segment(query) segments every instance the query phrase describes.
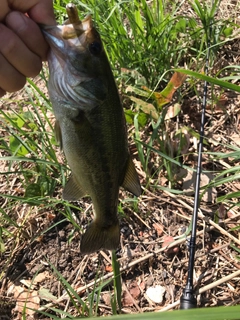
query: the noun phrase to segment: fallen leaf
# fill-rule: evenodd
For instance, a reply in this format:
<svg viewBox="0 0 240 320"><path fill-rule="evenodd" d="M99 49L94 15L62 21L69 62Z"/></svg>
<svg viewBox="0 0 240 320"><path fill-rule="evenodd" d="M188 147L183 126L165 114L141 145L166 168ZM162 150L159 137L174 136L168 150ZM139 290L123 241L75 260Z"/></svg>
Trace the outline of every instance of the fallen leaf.
<svg viewBox="0 0 240 320"><path fill-rule="evenodd" d="M165 287L158 285L154 287L149 287L146 292L146 294L150 300L151 300L156 303L162 303L165 291L166 291Z"/></svg>
<svg viewBox="0 0 240 320"><path fill-rule="evenodd" d="M133 300L127 291L123 291L122 298L122 306L127 307L133 306L134 305Z"/></svg>
<svg viewBox="0 0 240 320"><path fill-rule="evenodd" d="M45 288L41 288L38 292L41 299L48 301L55 302L57 299L57 297L53 295L52 294L49 290Z"/></svg>
<svg viewBox="0 0 240 320"><path fill-rule="evenodd" d="M221 203L218 209L218 217L220 220L224 220L225 219L227 214L227 210L224 204L222 203Z"/></svg>
<svg viewBox="0 0 240 320"><path fill-rule="evenodd" d="M141 292L139 286L135 283L133 284L132 284L129 290L129 292L135 300L139 298Z"/></svg>
<svg viewBox="0 0 240 320"><path fill-rule="evenodd" d="M135 102L138 107L146 114L148 114L152 116L155 120L158 120L159 116L157 112L156 111L155 106L154 108L153 104L146 102L141 99L137 98L133 96L130 96L130 99L134 102Z"/></svg>
<svg viewBox="0 0 240 320"><path fill-rule="evenodd" d="M104 292L101 294L101 298L103 301L107 306L111 306L111 296L110 292Z"/></svg>
<svg viewBox="0 0 240 320"><path fill-rule="evenodd" d="M157 107L161 110L163 106L171 101L176 90L182 85L185 80L187 76L185 74L177 72L175 72L167 85L160 93L158 92L154 92L153 91L152 96L155 100L157 104ZM143 87L143 89L149 92L151 92L147 87Z"/></svg>
<svg viewBox="0 0 240 320"><path fill-rule="evenodd" d="M166 112L165 120L168 120L173 118L177 116L181 110L181 105L178 103L173 104L175 105L170 105L167 109L167 114Z"/></svg>
<svg viewBox="0 0 240 320"><path fill-rule="evenodd" d="M141 291L137 283L135 282L133 282L128 290L129 291L125 290L123 291L122 302L123 306L125 307L129 307L134 305L134 300L137 301L141 293Z"/></svg>
<svg viewBox="0 0 240 320"><path fill-rule="evenodd" d="M50 277L49 272L45 271L45 272L40 273L36 275L37 276L33 279L33 283L36 284L41 282L45 280Z"/></svg>
<svg viewBox="0 0 240 320"><path fill-rule="evenodd" d="M18 313L25 314L31 316L33 316L35 312L39 309L40 303L40 299L37 291L33 290L27 290L19 286L15 287L14 297L16 300L16 304L15 311L20 312Z"/></svg>
<svg viewBox="0 0 240 320"><path fill-rule="evenodd" d="M157 233L157 234L159 237L162 236L163 232L163 225L162 225L158 223L154 223L153 226Z"/></svg>
<svg viewBox="0 0 240 320"><path fill-rule="evenodd" d="M163 248L168 246L173 242L175 241L173 237L171 236L164 236L163 239L164 241L162 245ZM179 246L174 246L176 247L166 248L164 251L167 255L174 254L172 253L177 254L179 251Z"/></svg>
<svg viewBox="0 0 240 320"><path fill-rule="evenodd" d="M108 272L112 272L113 270L112 265L107 265L105 268L106 271Z"/></svg>
<svg viewBox="0 0 240 320"><path fill-rule="evenodd" d="M230 137L232 141L233 139L233 142L237 144L239 147L240 145L240 138L238 133L234 133L230 135L232 136Z"/></svg>
<svg viewBox="0 0 240 320"><path fill-rule="evenodd" d="M47 216L48 220L51 221L55 219L56 215L52 213L48 213Z"/></svg>

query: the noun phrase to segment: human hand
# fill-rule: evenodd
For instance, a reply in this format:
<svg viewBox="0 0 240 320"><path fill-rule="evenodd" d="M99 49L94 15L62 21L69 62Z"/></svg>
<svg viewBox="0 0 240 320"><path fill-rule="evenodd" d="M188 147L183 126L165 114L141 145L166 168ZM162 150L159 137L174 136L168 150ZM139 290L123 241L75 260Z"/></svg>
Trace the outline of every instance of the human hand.
<svg viewBox="0 0 240 320"><path fill-rule="evenodd" d="M52 0L0 0L0 97L4 95L7 92L13 92L19 90L25 85L26 77L34 77L39 73L42 67L42 61L47 59L48 45L44 38L38 25L38 23L48 25L52 25L56 24L54 16Z"/></svg>

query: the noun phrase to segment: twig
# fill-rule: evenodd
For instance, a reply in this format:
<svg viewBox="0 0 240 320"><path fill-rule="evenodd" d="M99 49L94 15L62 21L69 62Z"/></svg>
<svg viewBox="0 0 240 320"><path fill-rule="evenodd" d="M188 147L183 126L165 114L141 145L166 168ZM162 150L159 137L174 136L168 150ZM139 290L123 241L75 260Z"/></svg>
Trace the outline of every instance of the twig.
<svg viewBox="0 0 240 320"><path fill-rule="evenodd" d="M197 294L201 294L208 290L209 290L215 287L232 279L238 276L240 276L240 270L239 270L235 272L218 280L203 287L199 289L196 293ZM176 307L180 304L180 300L177 300L177 301L165 307L160 310L156 311L159 312L161 312L166 311L172 309Z"/></svg>
<svg viewBox="0 0 240 320"><path fill-rule="evenodd" d="M197 291L197 294L201 294L208 290L209 290L223 283L227 282L232 279L236 277L240 276L240 270L239 270L235 272L216 281L205 286L201 288Z"/></svg>
<svg viewBox="0 0 240 320"><path fill-rule="evenodd" d="M220 231L223 235L225 235L233 241L239 245L240 245L240 240L239 240L235 237L225 230L220 226L210 219L205 217L202 213L199 212L199 217L201 218L210 224L216 229Z"/></svg>
<svg viewBox="0 0 240 320"><path fill-rule="evenodd" d="M142 262L154 256L155 255L160 253L164 251L169 248L174 247L186 241L185 237L177 240L166 246L155 251L145 255L138 259L131 262L123 267L120 268L120 272L122 272L132 267L137 264ZM95 285L104 280L106 280L114 276L112 271L101 278L93 281L87 284L86 285L76 289L75 290L78 294L86 289ZM39 309L39 311L42 311L51 307L55 304L59 303L67 299L68 299L68 297L67 293L64 293L64 294L52 303L47 304ZM197 233L197 235L200 235L205 232L202 230Z"/></svg>
<svg viewBox="0 0 240 320"><path fill-rule="evenodd" d="M235 260L230 258L221 250L219 250L219 252L223 258L233 265L238 269L240 269L240 264L234 261Z"/></svg>
<svg viewBox="0 0 240 320"><path fill-rule="evenodd" d="M222 245L221 245L215 248L210 250L208 253L208 254L212 254L218 251L219 251L224 248L229 246L230 244L230 242L227 243ZM183 259L179 262L174 264L174 268L175 267L185 264L188 260L188 257L187 259ZM198 259L203 256L206 256L206 253L204 252L200 254L196 254L195 258Z"/></svg>
<svg viewBox="0 0 240 320"><path fill-rule="evenodd" d="M144 224L150 231L151 227L136 213L133 209L132 211L129 207L128 210L128 211L132 213L134 216L135 214L135 218L136 216L138 220L139 219L142 224Z"/></svg>
<svg viewBox="0 0 240 320"><path fill-rule="evenodd" d="M133 297L131 293L129 291L125 283L123 282L122 281L123 287L123 288L127 293L129 296L129 297L137 310L138 310L139 313L142 313L142 310L141 309L136 302L136 301Z"/></svg>
<svg viewBox="0 0 240 320"><path fill-rule="evenodd" d="M130 262L130 263L125 265L125 266L120 268L120 272L122 272L134 266L139 263L143 262L148 259L153 257L158 254L165 251L166 249L171 248L177 246L186 241L186 237L177 240L166 246L155 251L145 255L138 259ZM95 285L104 280L106 280L114 276L112 271L101 278L93 281L82 287L78 288L75 290L78 294L86 289ZM40 307L39 311L47 310L46 309L51 307L55 304L59 303L67 299L68 297L67 293L65 293L60 297L53 303L45 304L47 305ZM213 222L214 225L198 232L197 231L197 236L199 236L214 229L216 226L220 227L214 223ZM226 223L230 221L236 217L233 217L226 219L225 222ZM176 302L173 304L169 305L169 306L173 305L167 309L168 310L174 307ZM224 232L225 231L228 236L228 234L225 230L221 228ZM236 239L235 237L232 238Z"/></svg>

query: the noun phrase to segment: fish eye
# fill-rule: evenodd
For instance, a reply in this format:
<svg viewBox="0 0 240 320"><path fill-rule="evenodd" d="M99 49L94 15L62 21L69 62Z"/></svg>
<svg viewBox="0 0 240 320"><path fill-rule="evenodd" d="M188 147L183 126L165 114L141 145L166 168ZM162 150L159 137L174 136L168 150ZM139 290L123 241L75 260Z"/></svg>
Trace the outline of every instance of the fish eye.
<svg viewBox="0 0 240 320"><path fill-rule="evenodd" d="M97 55L101 53L102 49L102 46L100 42L99 41L95 41L93 42L89 45L89 49L90 53L94 54L92 55Z"/></svg>

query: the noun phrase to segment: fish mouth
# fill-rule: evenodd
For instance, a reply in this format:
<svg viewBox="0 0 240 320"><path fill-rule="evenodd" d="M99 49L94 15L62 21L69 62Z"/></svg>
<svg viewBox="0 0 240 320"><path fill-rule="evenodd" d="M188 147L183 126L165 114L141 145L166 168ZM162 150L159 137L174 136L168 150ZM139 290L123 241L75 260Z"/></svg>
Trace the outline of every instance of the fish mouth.
<svg viewBox="0 0 240 320"><path fill-rule="evenodd" d="M81 21L79 20L75 23L70 23L69 19L64 25L60 26L61 25L55 26L41 26L41 28L46 40L56 56L64 60L71 48L79 52L84 52L87 48L89 41L91 41L92 36L91 36L93 28L93 24L92 19L89 14L86 18Z"/></svg>
<svg viewBox="0 0 240 320"><path fill-rule="evenodd" d="M54 52L56 56L60 56L62 58L66 57L67 55L72 49L81 53L82 53L88 49L89 44L93 43L96 39L100 43L100 38L97 32L94 27L91 15L86 16L83 20L79 19L77 8L74 4L69 3L66 7L66 10L68 15L68 19L63 25L53 26L41 26L44 36L50 47Z"/></svg>
<svg viewBox="0 0 240 320"><path fill-rule="evenodd" d="M42 25L41 28L46 36L50 35L54 37L60 38L60 37L65 40L77 38L87 31L93 28L93 24L91 15L87 15L83 20L78 22L79 23L68 23L71 21L67 20L64 25L60 26L48 26Z"/></svg>
<svg viewBox="0 0 240 320"><path fill-rule="evenodd" d="M74 46L78 45L76 40L81 38L85 34L89 33L93 26L91 15L86 16L82 21L79 18L76 6L70 3L66 8L68 16L68 20L61 26L40 26L45 36L47 41L51 47L57 47L61 48L63 40L70 40L70 44L72 41ZM83 45L83 41L79 42Z"/></svg>
<svg viewBox="0 0 240 320"><path fill-rule="evenodd" d="M52 49L57 48L62 49L64 48L64 44L62 34L62 26L42 26L42 28L41 28L46 40Z"/></svg>
<svg viewBox="0 0 240 320"><path fill-rule="evenodd" d="M69 10L68 6L67 12L69 18L63 25L47 26L41 26L44 36L50 47L48 55L48 62L51 78L49 85L53 91L57 90L60 95L64 93L68 100L80 101L84 104L96 102L96 97L90 93L86 83L92 83L89 81L98 81L95 65L92 62L96 55L101 54L102 48L100 37L93 25L91 16L88 16L81 21L78 16L76 7L72 4Z"/></svg>

